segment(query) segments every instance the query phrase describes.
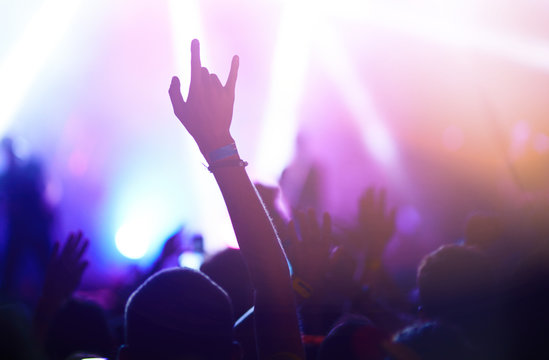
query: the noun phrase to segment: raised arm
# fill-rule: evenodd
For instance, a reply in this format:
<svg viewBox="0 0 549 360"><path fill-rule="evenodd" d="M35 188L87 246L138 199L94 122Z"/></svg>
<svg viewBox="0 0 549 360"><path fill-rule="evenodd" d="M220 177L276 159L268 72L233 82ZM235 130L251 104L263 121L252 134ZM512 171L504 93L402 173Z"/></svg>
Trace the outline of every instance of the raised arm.
<svg viewBox="0 0 549 360"><path fill-rule="evenodd" d="M234 141L230 133L239 60L237 56L233 57L227 83L223 86L217 76L201 66L199 42L194 39L191 45L191 79L188 99L184 100L181 94L179 78L173 77L169 92L175 114L194 139L206 159L223 195L241 251L248 266L255 289L255 320L259 359L304 359L289 271L285 257L271 222L245 170L246 163L240 160Z"/></svg>
<svg viewBox="0 0 549 360"><path fill-rule="evenodd" d="M89 245L89 241L83 237L81 231L76 233L70 233L62 248L59 243L55 243L52 253L46 272L42 293L36 308L34 316L34 331L38 341L43 345L46 338L48 329L57 312L67 300L71 298L73 294L78 288L84 272L89 263L84 260L84 255Z"/></svg>

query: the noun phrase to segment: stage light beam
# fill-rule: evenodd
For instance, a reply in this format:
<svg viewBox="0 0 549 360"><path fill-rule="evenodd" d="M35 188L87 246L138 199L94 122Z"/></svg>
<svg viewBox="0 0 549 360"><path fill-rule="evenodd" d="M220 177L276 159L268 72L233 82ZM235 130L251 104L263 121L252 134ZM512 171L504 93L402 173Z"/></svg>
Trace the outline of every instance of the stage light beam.
<svg viewBox="0 0 549 360"><path fill-rule="evenodd" d="M357 127L361 133L365 145L376 160L387 167L395 169L397 165L397 148L389 130L385 125L373 101L373 97L358 76L358 72L349 55L338 39L333 28L326 23L322 28L317 39L318 44L317 48L320 54L319 58L324 61L324 65L330 77L337 87L343 101L351 112Z"/></svg>
<svg viewBox="0 0 549 360"><path fill-rule="evenodd" d="M306 73L309 62L311 38L317 21L311 8L301 1L294 4L286 4L279 27L278 35L271 67L271 84L268 103L261 133L256 161L259 180L266 183L276 183L278 178L293 156L294 150L294 145L298 129L298 109L304 87Z"/></svg>
<svg viewBox="0 0 549 360"><path fill-rule="evenodd" d="M0 136L8 129L33 82L45 62L53 52L70 27L82 0L46 0L32 18L21 36L16 42L14 47L0 64L0 99L2 99L2 106L0 106Z"/></svg>

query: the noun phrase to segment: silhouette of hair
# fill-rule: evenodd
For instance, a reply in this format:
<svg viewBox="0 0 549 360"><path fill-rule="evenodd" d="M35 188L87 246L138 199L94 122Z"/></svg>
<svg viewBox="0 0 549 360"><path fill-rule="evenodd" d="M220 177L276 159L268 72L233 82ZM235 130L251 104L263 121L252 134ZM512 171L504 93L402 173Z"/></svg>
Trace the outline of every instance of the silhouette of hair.
<svg viewBox="0 0 549 360"><path fill-rule="evenodd" d="M32 330L31 323L27 309L21 305L4 305L0 307L0 359L23 360L33 360L42 359L36 342L32 335Z"/></svg>
<svg viewBox="0 0 549 360"><path fill-rule="evenodd" d="M490 264L483 254L471 248L457 245L444 245L426 256L422 261L418 269L418 285L421 305L428 316L458 321L473 317L486 310L493 298L494 286L494 280L493 271Z"/></svg>
<svg viewBox="0 0 549 360"><path fill-rule="evenodd" d="M91 353L107 357L111 357L115 354L114 347L114 341L111 334L105 313L99 305L91 302L76 299L72 299L63 306L54 319L47 339L46 348L50 359L54 360L58 359L60 360L65 359L72 354L79 352Z"/></svg>
<svg viewBox="0 0 549 360"><path fill-rule="evenodd" d="M239 318L253 306L253 288L248 270L241 253L238 249L228 248L217 253L203 264L200 269L204 273L226 291L230 298L233 306L235 319Z"/></svg>
<svg viewBox="0 0 549 360"><path fill-rule="evenodd" d="M187 268L174 268L161 271L150 277L131 295L126 306L125 319L126 324L125 343L132 359L173 359L185 357L192 357L198 359L218 359L226 357L230 354L233 337L233 320L231 303L226 293L203 273Z"/></svg>
<svg viewBox="0 0 549 360"><path fill-rule="evenodd" d="M423 360L437 360L441 359L454 360L472 359L474 355L471 346L463 334L457 329L439 322L426 322L412 325L402 330L393 337L394 343L401 344L412 350L416 354Z"/></svg>
<svg viewBox="0 0 549 360"><path fill-rule="evenodd" d="M549 348L546 343L549 336L549 313L547 309L549 302L549 250L541 248L523 258L511 280L510 288L504 299L508 300L507 311L511 316L511 338L508 344L515 358L549 358Z"/></svg>

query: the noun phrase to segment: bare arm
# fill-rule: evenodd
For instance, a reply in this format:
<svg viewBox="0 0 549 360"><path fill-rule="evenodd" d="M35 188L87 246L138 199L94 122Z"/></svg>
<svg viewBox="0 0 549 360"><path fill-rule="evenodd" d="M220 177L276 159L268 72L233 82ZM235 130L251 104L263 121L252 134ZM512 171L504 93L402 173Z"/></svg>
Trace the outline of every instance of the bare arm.
<svg viewBox="0 0 549 360"><path fill-rule="evenodd" d="M239 158L237 153L217 159L212 155L213 151L235 143L229 131L232 118L235 87L239 62L238 56L233 58L227 83L223 86L215 74L209 74L208 70L201 66L198 40L193 40L191 47L191 81L188 99L184 101L181 94L179 79L173 77L169 92L175 114L192 136L211 167L226 204L241 251L248 266L256 292L255 307L256 335L260 359L283 358L304 358L289 271L285 257L276 234L256 191L243 166L237 166Z"/></svg>

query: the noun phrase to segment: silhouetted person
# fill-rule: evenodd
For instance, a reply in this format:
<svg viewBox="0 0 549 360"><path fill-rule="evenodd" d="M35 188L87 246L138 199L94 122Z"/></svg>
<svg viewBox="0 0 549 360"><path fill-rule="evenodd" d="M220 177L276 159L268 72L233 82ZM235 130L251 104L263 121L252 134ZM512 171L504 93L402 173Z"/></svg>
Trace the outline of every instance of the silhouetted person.
<svg viewBox="0 0 549 360"><path fill-rule="evenodd" d="M94 303L75 299L71 299L59 310L54 319L51 326L46 343L46 350L51 360L63 360L75 353L83 353L94 354L104 357L113 358L116 352L114 348L114 343L104 311L100 306Z"/></svg>
<svg viewBox="0 0 549 360"><path fill-rule="evenodd" d="M445 245L424 257L418 269L418 275L417 279L421 304L424 315L429 319L439 320L460 327L476 348L484 359L501 359L501 328L498 324L501 319L501 305L497 298L497 291L495 277L492 265L484 254L470 247L454 245Z"/></svg>
<svg viewBox="0 0 549 360"><path fill-rule="evenodd" d="M53 215L44 198L44 187L42 169L40 163L36 160L22 161L14 154L12 139L4 139L2 143L7 159L7 167L0 181L6 216L6 238L5 261L2 288L3 295L14 300L21 300L27 303L34 303L38 295L51 250L51 228L53 220Z"/></svg>
<svg viewBox="0 0 549 360"><path fill-rule="evenodd" d="M32 330L31 321L27 312L22 306L8 305L0 306L0 358L14 360L35 360L42 359L41 354L38 350L38 346L32 334Z"/></svg>
<svg viewBox="0 0 549 360"><path fill-rule="evenodd" d="M235 319L237 319L241 316L253 306L253 289L248 271L245 263L239 250L229 248L219 252L209 259L201 266L200 270L212 279L217 284L227 292L232 302L234 311Z"/></svg>
<svg viewBox="0 0 549 360"><path fill-rule="evenodd" d="M168 91L175 115L193 138L208 163L208 169L213 175L223 196L242 255L247 265L255 291L254 308L255 337L259 358L271 359L303 359L304 355L289 268L277 234L267 214L263 204L245 169L247 162L240 158L235 141L230 132L239 62L238 56L234 56L226 83L222 85L218 77L201 65L199 41L193 40L191 44L191 76L188 98L184 99L180 90L180 82L177 77L173 77Z"/></svg>
<svg viewBox="0 0 549 360"><path fill-rule="evenodd" d="M439 360L443 359L450 360L455 360L478 359L474 353L470 343L458 329L438 322L428 322L426 323L419 323L408 327L402 330L393 337L393 343L406 347L406 352L402 355L409 353L416 357L408 356L398 356L398 353L389 359L393 360L416 359L427 360Z"/></svg>
<svg viewBox="0 0 549 360"><path fill-rule="evenodd" d="M514 358L533 359L549 359L549 348L546 343L549 336L549 251L545 249L536 249L536 252L525 257L519 265L510 283L510 288L504 297L507 303L506 312L509 316L507 325L510 331L510 337L506 344Z"/></svg>
<svg viewBox="0 0 549 360"><path fill-rule="evenodd" d="M120 353L120 360L170 359L198 359L202 360L227 359L238 359L240 355L238 346L233 341L233 315L230 301L226 293L206 276L198 271L186 268L174 268L161 271L152 276L133 293L128 302L126 309L125 323L126 327L125 344Z"/></svg>

